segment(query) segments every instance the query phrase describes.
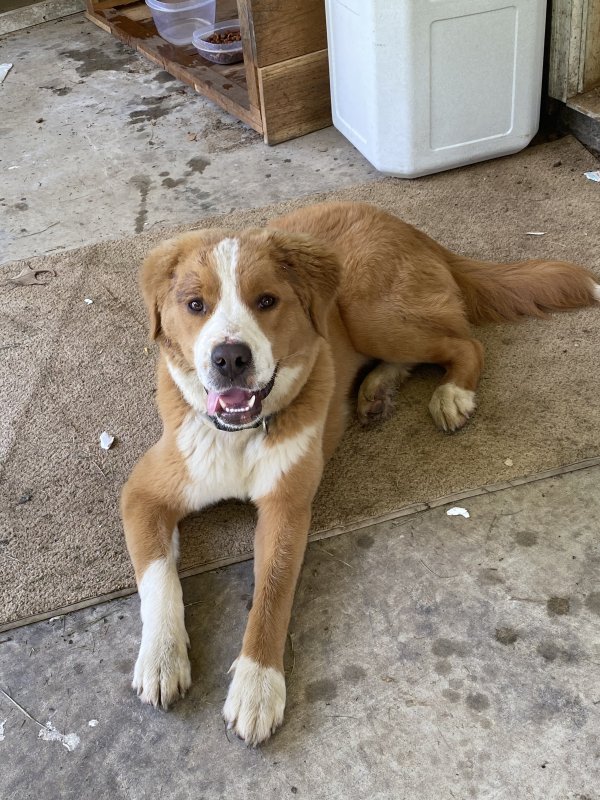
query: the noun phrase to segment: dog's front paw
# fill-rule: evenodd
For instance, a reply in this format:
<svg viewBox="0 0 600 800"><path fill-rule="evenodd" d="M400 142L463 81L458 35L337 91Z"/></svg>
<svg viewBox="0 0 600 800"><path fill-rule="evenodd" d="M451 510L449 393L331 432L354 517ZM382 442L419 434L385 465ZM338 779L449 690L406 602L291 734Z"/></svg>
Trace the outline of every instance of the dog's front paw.
<svg viewBox="0 0 600 800"><path fill-rule="evenodd" d="M223 716L229 727L248 744L254 746L266 740L283 722L286 694L285 680L283 674L275 668L262 666L246 656L240 656L232 666L234 674L223 710Z"/></svg>
<svg viewBox="0 0 600 800"><path fill-rule="evenodd" d="M185 693L191 684L191 670L187 649L189 645L189 638L185 630L179 634L157 635L147 640L143 637L138 658L135 666L132 686L142 701L165 709Z"/></svg>
<svg viewBox="0 0 600 800"><path fill-rule="evenodd" d="M453 432L463 427L475 410L476 405L474 392L460 387L452 383L441 384L434 392L429 405L430 412L437 426L446 432Z"/></svg>

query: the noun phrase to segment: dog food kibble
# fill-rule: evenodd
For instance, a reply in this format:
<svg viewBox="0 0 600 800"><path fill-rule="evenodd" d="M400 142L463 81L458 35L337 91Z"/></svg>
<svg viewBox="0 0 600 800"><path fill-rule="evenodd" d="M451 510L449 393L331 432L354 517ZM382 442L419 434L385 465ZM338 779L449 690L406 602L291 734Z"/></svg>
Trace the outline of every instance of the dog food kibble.
<svg viewBox="0 0 600 800"><path fill-rule="evenodd" d="M241 35L239 31L228 31L221 33L215 33L208 37L204 40L212 44L229 44L235 42L241 41Z"/></svg>

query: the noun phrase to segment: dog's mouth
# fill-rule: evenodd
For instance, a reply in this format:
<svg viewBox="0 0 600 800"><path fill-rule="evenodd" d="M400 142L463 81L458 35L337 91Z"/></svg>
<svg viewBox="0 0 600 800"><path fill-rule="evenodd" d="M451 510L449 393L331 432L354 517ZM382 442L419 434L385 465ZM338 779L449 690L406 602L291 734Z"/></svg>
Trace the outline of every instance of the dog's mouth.
<svg viewBox="0 0 600 800"><path fill-rule="evenodd" d="M268 384L260 390L254 391L243 388L234 387L222 392L207 389L207 414L216 421L217 426L229 430L238 430L243 428L252 427L260 420L262 413L262 402L270 393L274 385L275 377L275 372Z"/></svg>

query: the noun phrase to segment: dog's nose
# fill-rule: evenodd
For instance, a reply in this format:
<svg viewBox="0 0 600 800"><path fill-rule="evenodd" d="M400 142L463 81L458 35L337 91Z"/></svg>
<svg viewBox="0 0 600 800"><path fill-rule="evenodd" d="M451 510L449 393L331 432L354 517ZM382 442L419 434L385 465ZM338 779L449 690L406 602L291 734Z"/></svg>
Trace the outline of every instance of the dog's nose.
<svg viewBox="0 0 600 800"><path fill-rule="evenodd" d="M252 354L250 349L246 344L240 343L226 344L217 345L212 352L211 359L213 364L222 375L232 380L239 377L245 373L250 365L252 360Z"/></svg>

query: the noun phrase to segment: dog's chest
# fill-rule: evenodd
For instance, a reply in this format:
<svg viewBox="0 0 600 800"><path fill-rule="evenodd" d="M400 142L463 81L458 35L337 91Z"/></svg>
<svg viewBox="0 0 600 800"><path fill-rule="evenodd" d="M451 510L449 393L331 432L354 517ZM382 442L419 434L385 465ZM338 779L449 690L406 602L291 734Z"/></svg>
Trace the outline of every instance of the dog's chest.
<svg viewBox="0 0 600 800"><path fill-rule="evenodd" d="M186 464L188 480L183 493L190 510L197 510L220 500L231 498L255 501L275 490L279 481L306 453L312 440L317 434L317 426L308 426L299 433L275 445L271 444L262 428L232 432L220 431L206 424L201 417L194 412L189 412L178 432L177 444Z"/></svg>

